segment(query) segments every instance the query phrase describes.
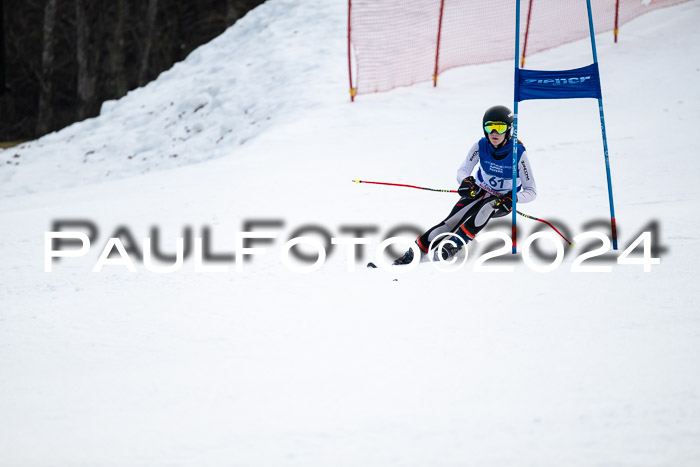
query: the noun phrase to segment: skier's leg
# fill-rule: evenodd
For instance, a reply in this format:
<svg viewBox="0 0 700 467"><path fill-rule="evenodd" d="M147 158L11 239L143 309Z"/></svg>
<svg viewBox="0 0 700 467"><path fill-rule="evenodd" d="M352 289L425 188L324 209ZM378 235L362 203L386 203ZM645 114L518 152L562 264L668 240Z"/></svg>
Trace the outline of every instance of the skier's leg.
<svg viewBox="0 0 700 467"><path fill-rule="evenodd" d="M446 233L453 232L478 210L478 208L482 203L486 194L476 199L461 198L455 205L448 216L442 221L429 229L417 239L417 243L423 252L427 254L430 243L439 235Z"/></svg>
<svg viewBox="0 0 700 467"><path fill-rule="evenodd" d="M457 233L462 238L471 240L484 228L491 218L496 217L501 217L507 213L501 215L496 207L494 207L493 202L496 198L492 196L489 196L482 201L478 207L473 211L473 215L469 216L458 229Z"/></svg>
<svg viewBox="0 0 700 467"><path fill-rule="evenodd" d="M480 198L478 204L472 206L468 214L454 231L454 234L443 245L440 252L442 259L445 260L453 256L460 251L463 246L468 244L486 224L495 211L492 206L494 197L490 195L485 195Z"/></svg>

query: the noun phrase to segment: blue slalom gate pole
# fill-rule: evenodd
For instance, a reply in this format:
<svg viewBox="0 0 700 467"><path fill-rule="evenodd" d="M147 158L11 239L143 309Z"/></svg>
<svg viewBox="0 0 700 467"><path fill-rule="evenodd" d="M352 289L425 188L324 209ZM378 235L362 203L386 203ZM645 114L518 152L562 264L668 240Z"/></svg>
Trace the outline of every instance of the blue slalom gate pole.
<svg viewBox="0 0 700 467"><path fill-rule="evenodd" d="M602 134L608 189L610 209L611 219L611 231L613 247L614 251L618 249L617 240L616 222L615 218L614 207L608 150L606 133L603 106L602 93L600 93L600 97L598 97L598 103ZM586 0L592 49L594 63L597 67L597 55L593 22L591 5L590 0Z"/></svg>
<svg viewBox="0 0 700 467"><path fill-rule="evenodd" d="M514 142L513 144L512 175L512 254L517 254L516 233L517 175L517 165L518 143L517 135L518 111L518 80L519 58L519 42L520 20L520 0L516 0L516 19L515 42L515 63L514 86L514 112L513 133L512 137Z"/></svg>

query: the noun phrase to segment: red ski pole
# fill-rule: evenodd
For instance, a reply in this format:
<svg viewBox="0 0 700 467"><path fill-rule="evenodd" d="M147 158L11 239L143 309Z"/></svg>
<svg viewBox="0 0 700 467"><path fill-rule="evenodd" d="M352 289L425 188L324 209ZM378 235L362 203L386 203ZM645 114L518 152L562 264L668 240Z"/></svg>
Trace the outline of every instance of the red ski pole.
<svg viewBox="0 0 700 467"><path fill-rule="evenodd" d="M425 190L429 191L457 193L457 191L455 190L435 189L404 184L389 183L383 182L378 182L358 180L353 180L353 182L358 183L372 184L383 185L393 186L406 187Z"/></svg>

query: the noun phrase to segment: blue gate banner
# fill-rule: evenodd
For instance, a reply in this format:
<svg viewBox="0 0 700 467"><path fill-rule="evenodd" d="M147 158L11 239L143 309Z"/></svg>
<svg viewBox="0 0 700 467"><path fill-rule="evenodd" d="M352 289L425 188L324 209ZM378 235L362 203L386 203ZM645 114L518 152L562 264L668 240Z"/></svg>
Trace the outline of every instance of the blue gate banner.
<svg viewBox="0 0 700 467"><path fill-rule="evenodd" d="M556 99L579 98L602 98L598 66L597 62L585 67L570 70L548 71L516 69L515 98L517 102L532 99Z"/></svg>

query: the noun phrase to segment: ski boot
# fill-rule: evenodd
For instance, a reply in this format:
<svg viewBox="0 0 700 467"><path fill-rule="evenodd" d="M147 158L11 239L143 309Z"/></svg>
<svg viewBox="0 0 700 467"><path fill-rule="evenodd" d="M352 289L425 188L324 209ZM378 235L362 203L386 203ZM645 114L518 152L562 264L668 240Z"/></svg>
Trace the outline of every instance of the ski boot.
<svg viewBox="0 0 700 467"><path fill-rule="evenodd" d="M461 250L463 246L468 244L470 240L467 236L461 235L461 230L458 233L445 240L444 241L442 247L435 253L434 260L438 261L440 257L443 261L445 261L455 256Z"/></svg>
<svg viewBox="0 0 700 467"><path fill-rule="evenodd" d="M396 259L392 264L396 266L397 265L404 265L409 264L413 261L414 257L414 253L412 249L410 247L404 254L404 255Z"/></svg>
<svg viewBox="0 0 700 467"><path fill-rule="evenodd" d="M457 242L458 246L453 245L455 244L450 243L446 243L440 250L440 256L444 262L445 261L451 258L457 254L461 249L461 243Z"/></svg>

